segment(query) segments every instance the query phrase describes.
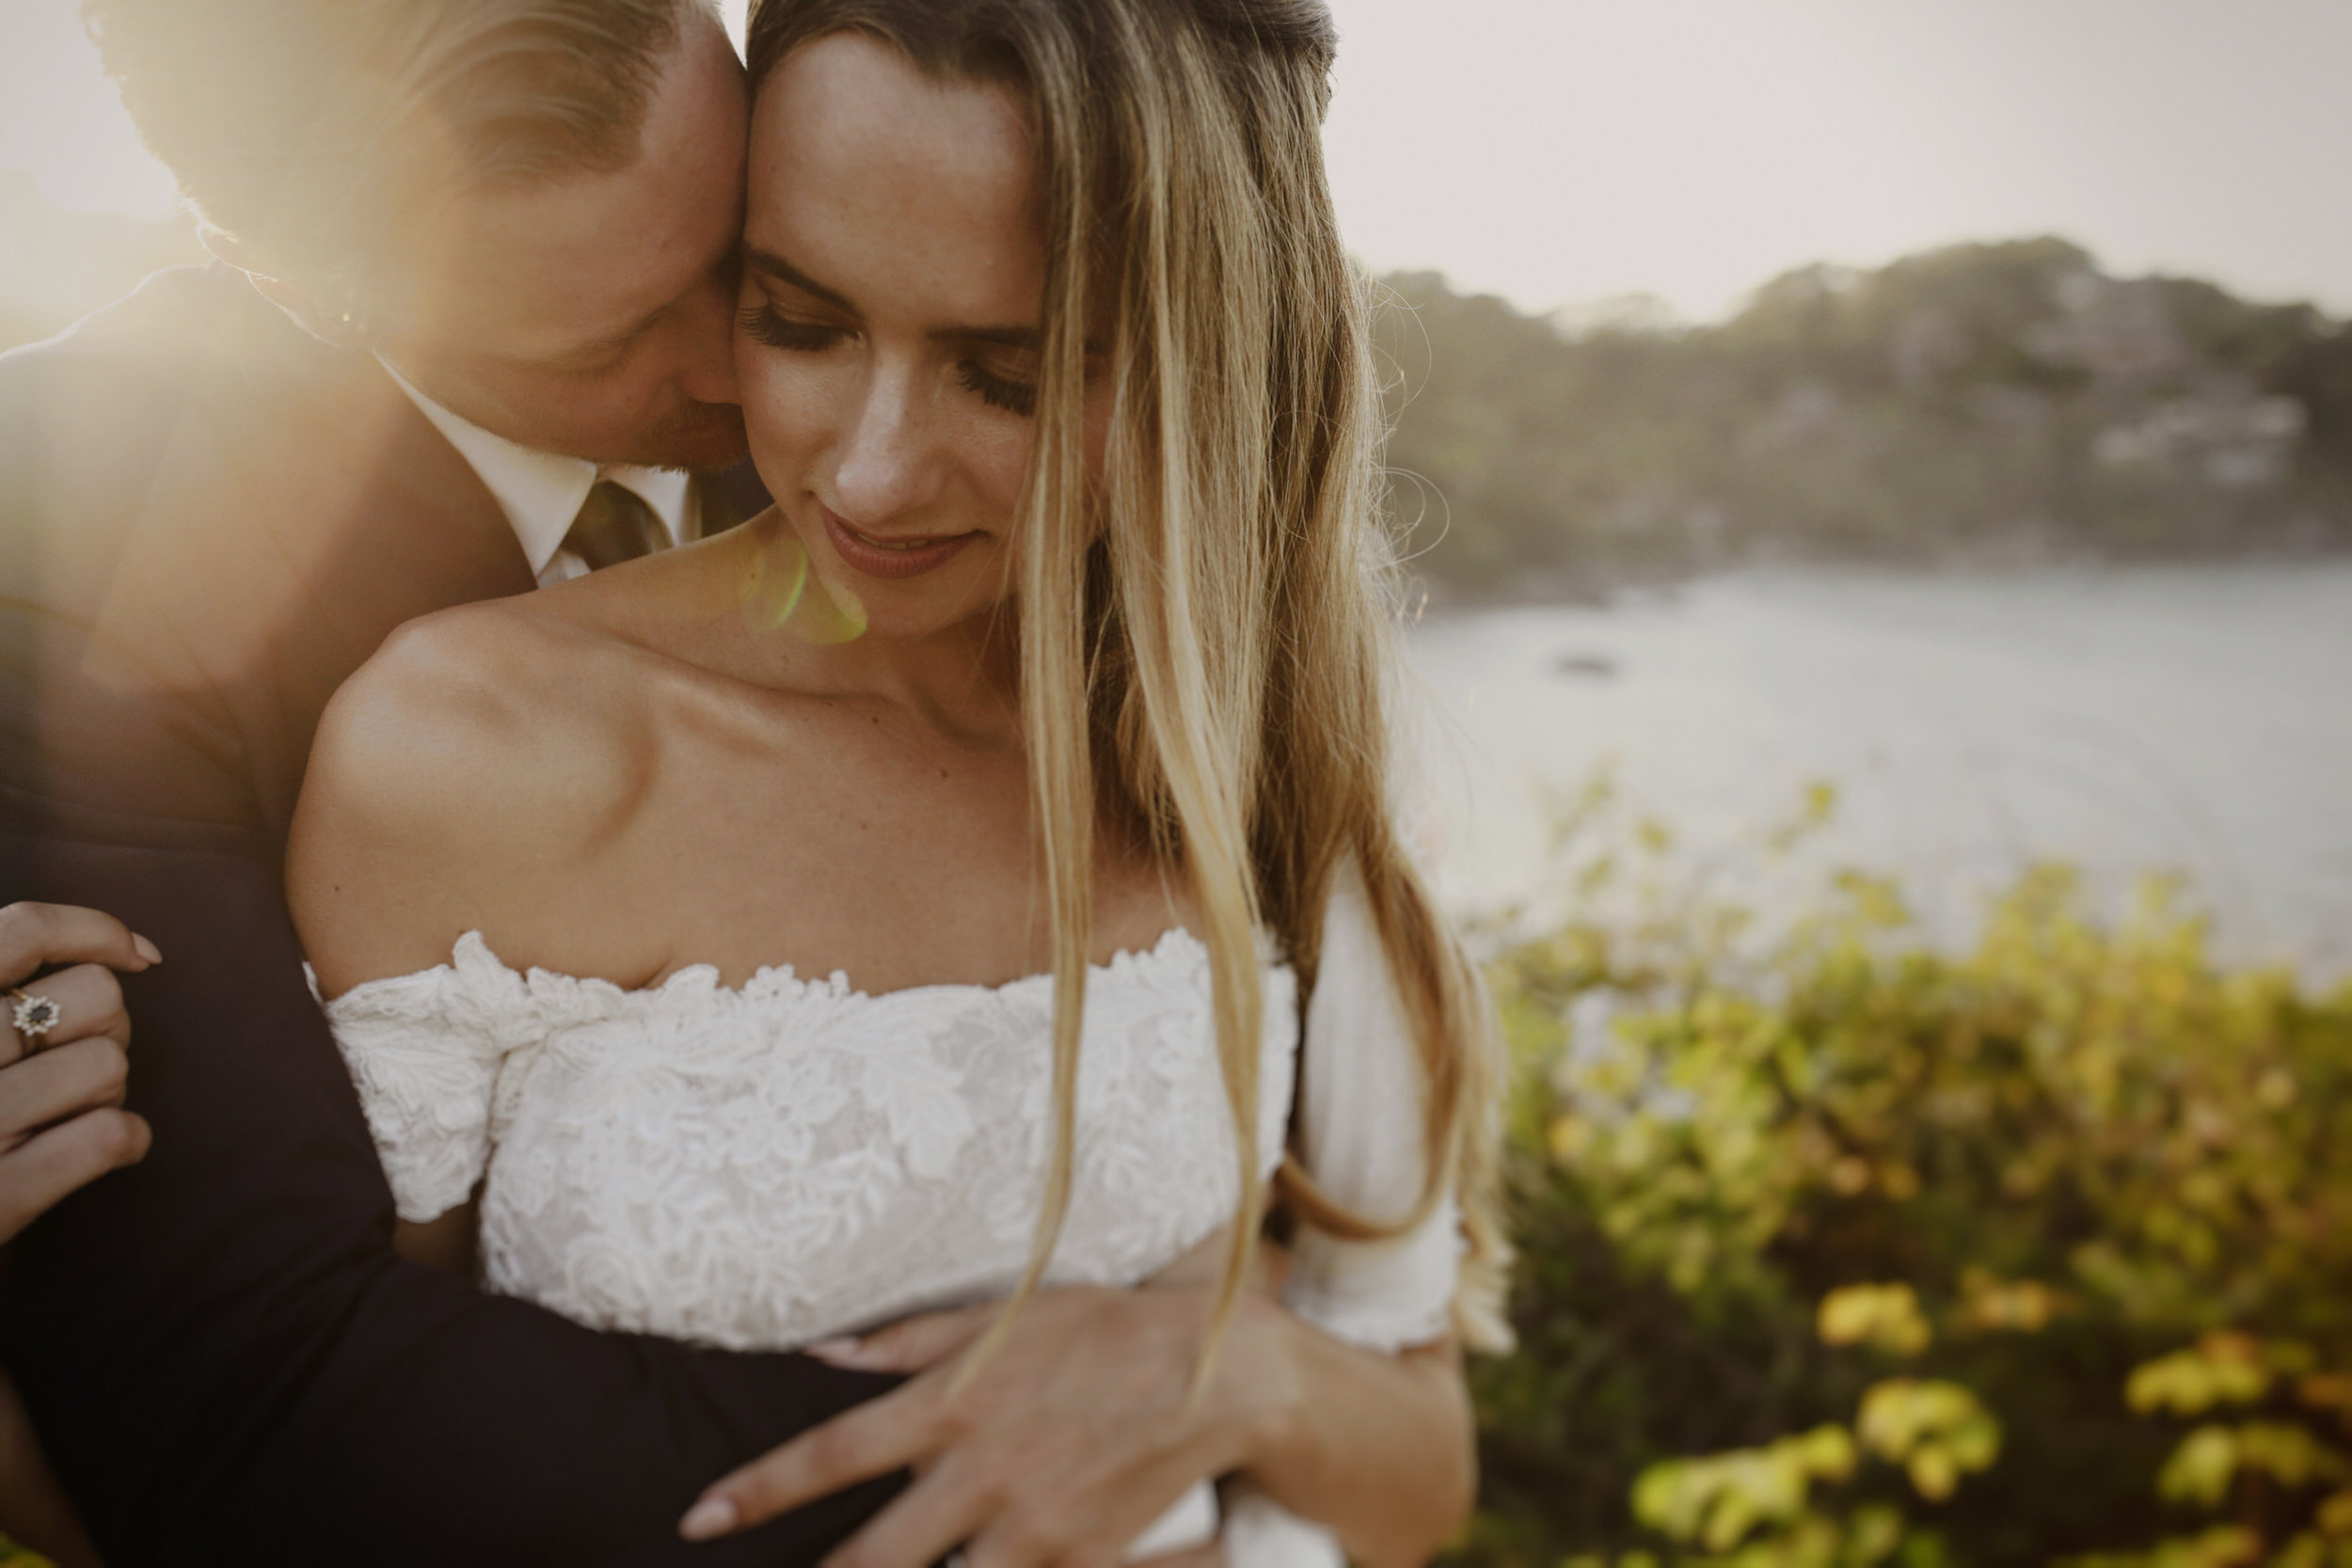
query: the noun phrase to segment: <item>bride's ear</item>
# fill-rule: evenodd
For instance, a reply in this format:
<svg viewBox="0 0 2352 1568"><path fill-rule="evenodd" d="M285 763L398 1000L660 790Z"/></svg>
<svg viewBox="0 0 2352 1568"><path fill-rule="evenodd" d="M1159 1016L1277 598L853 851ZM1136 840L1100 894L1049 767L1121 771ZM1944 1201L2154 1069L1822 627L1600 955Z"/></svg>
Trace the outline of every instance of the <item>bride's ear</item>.
<svg viewBox="0 0 2352 1568"><path fill-rule="evenodd" d="M329 311L302 285L262 269L251 248L244 242L208 224L199 227L199 240L207 250L219 261L244 273L259 293L280 309L309 334L340 348L358 349L368 346L367 339L355 319L346 311Z"/></svg>

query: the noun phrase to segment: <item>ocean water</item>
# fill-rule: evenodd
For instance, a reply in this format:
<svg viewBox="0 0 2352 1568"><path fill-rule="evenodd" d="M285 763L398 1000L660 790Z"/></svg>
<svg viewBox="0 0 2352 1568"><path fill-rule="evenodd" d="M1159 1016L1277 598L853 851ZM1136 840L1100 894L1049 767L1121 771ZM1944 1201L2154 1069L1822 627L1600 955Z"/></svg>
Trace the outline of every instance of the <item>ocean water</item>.
<svg viewBox="0 0 2352 1568"><path fill-rule="evenodd" d="M2352 972L2352 562L1967 574L1810 569L1728 576L1597 607L1522 608L1433 617L1415 628L1410 649L1424 705L1417 727L1428 828L1445 896L1462 909L1487 909L1539 890L1547 786L1571 786L1606 766L1627 798L1673 825L1692 852L1738 857L1764 823L1788 816L1810 780L1836 784L1840 807L1813 852L1828 861L1895 872L1938 933L1964 937L1988 894L2037 857L2081 864L2104 898L2150 871L2182 874L2233 957L2292 960L2318 978Z"/></svg>

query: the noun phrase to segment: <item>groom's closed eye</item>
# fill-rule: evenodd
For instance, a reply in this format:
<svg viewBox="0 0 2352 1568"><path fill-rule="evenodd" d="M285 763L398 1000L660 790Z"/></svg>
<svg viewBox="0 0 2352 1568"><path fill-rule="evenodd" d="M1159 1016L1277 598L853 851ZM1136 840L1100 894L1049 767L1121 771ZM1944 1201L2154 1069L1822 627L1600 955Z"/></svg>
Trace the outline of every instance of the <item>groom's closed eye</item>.
<svg viewBox="0 0 2352 1568"><path fill-rule="evenodd" d="M621 330L536 361L543 368L565 373L583 375L595 374L616 368L638 343L675 309L675 304L666 304L633 322Z"/></svg>
<svg viewBox="0 0 2352 1568"><path fill-rule="evenodd" d="M624 335L596 341L539 362L543 368L566 374L590 375L612 370L627 358L630 351L644 335L644 327L641 325Z"/></svg>

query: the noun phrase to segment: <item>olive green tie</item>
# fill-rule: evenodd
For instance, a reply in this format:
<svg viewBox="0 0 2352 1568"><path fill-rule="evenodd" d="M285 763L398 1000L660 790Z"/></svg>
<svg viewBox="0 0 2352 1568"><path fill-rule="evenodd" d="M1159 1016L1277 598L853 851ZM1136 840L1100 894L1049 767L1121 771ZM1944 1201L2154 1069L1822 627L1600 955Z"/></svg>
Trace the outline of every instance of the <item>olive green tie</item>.
<svg viewBox="0 0 2352 1568"><path fill-rule="evenodd" d="M666 533L648 503L628 487L612 481L599 481L591 489L563 542L563 548L576 556L593 571L654 552L669 544Z"/></svg>

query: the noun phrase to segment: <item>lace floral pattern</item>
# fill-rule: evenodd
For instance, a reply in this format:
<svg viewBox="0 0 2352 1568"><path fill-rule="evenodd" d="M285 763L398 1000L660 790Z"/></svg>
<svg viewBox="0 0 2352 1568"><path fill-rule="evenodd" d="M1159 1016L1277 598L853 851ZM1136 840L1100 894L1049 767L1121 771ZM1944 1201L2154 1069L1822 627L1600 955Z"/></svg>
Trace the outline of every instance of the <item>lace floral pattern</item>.
<svg viewBox="0 0 2352 1568"><path fill-rule="evenodd" d="M427 1219L463 1201L480 1179L485 1282L585 1323L737 1349L784 1349L932 1307L1003 1294L1026 1262L1050 1147L1050 978L1036 975L1003 987L933 986L877 995L773 969L735 989L699 966L644 990L504 965L470 934L441 968L359 986L327 1006L405 1219ZM1180 929L1089 974L1073 1204L1048 1278L1053 1283L1132 1284L1166 1266L1229 1219L1237 1189L1229 1114L1214 1049L1206 949ZM1298 1029L1295 984L1287 968L1267 968L1259 1161L1273 1170L1290 1109Z"/></svg>

